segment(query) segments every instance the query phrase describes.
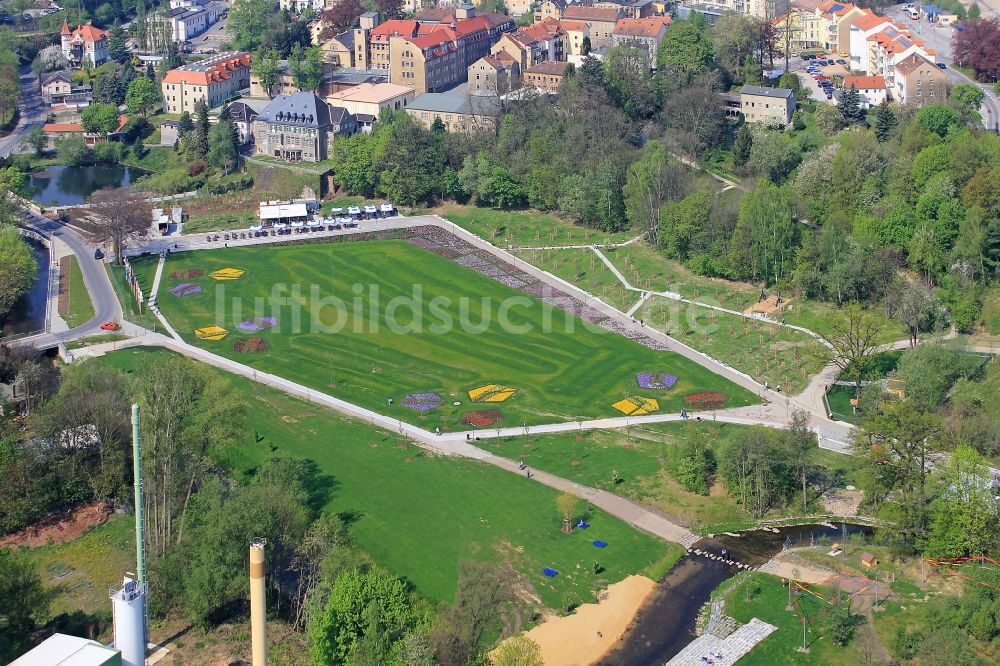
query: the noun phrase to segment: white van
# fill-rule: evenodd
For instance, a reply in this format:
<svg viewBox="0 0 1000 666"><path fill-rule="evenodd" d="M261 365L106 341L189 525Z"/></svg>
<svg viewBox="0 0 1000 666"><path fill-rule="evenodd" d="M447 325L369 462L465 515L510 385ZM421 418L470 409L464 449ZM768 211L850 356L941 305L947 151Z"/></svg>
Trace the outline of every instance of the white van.
<svg viewBox="0 0 1000 666"><path fill-rule="evenodd" d="M907 10L908 17L913 20L918 20L920 15L918 10L912 7Z"/></svg>

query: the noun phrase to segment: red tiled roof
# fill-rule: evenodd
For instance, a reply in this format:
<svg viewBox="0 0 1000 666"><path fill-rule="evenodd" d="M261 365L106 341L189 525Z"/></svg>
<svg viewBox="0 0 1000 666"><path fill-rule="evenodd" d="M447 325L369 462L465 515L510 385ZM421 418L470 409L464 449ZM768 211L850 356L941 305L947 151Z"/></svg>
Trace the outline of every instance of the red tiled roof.
<svg viewBox="0 0 1000 666"><path fill-rule="evenodd" d="M564 75L568 64L567 62L559 61L543 61L525 70L524 73L527 74L533 73L549 75L556 75L560 76Z"/></svg>
<svg viewBox="0 0 1000 666"><path fill-rule="evenodd" d="M657 17L634 19L627 18L618 20L613 31L615 35L650 37L657 37L663 29L669 26L671 18L663 15L662 17Z"/></svg>
<svg viewBox="0 0 1000 666"><path fill-rule="evenodd" d="M45 133L84 133L85 131L81 123L48 123L42 126ZM124 128L128 121L128 117L123 114L119 116L119 122L114 131L120 131Z"/></svg>
<svg viewBox="0 0 1000 666"><path fill-rule="evenodd" d="M849 76L844 78L843 86L845 90L853 86L858 89L886 89L884 77L880 76Z"/></svg>
<svg viewBox="0 0 1000 666"><path fill-rule="evenodd" d="M891 23L890 19L872 14L857 18L852 21L852 25L863 31L867 31L879 26L879 25Z"/></svg>
<svg viewBox="0 0 1000 666"><path fill-rule="evenodd" d="M586 6L570 5L563 11L563 18L594 22L616 22L621 16L621 9Z"/></svg>
<svg viewBox="0 0 1000 666"><path fill-rule="evenodd" d="M911 73L918 68L926 65L931 67L935 72L939 72L943 76L945 75L929 60L918 54L911 54L895 65L895 68L905 76Z"/></svg>
<svg viewBox="0 0 1000 666"><path fill-rule="evenodd" d="M211 69L202 71L194 70L188 70L182 67L168 71L163 78L162 83L183 83L203 85L207 85L228 79L233 71L240 68L249 67L251 63L251 55L247 53L241 54L215 63Z"/></svg>
<svg viewBox="0 0 1000 666"><path fill-rule="evenodd" d="M97 28L90 24L83 25L72 31L71 36L74 40L78 36L86 42L95 42L100 41L106 38L108 34L106 31Z"/></svg>

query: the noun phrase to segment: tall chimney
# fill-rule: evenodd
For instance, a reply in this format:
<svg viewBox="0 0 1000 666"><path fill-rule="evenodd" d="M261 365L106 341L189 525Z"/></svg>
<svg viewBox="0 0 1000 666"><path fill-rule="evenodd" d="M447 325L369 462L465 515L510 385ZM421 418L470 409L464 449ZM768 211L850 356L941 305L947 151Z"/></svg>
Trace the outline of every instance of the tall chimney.
<svg viewBox="0 0 1000 666"><path fill-rule="evenodd" d="M265 573L265 555L264 550L267 540L263 538L254 538L251 542L249 555L250 569L251 628L252 634L252 666L267 666L267 655L268 644L267 635L266 608Z"/></svg>

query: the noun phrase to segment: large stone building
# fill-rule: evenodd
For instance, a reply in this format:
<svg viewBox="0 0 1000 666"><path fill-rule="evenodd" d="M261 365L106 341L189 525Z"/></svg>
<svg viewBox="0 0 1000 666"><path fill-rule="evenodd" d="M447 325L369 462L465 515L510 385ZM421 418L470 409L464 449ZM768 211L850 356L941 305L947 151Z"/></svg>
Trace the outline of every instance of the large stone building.
<svg viewBox="0 0 1000 666"><path fill-rule="evenodd" d="M650 66L655 67L658 49L661 42L671 21L670 17L658 17L631 19L622 19L617 22L613 30L612 39L612 46L626 45L647 50Z"/></svg>
<svg viewBox="0 0 1000 666"><path fill-rule="evenodd" d="M391 20L379 25L377 15L371 13L362 15L359 28L354 30L354 65L362 69L388 69L390 82L411 87L418 93L440 91L465 81L469 65L487 54L503 33L515 29L515 24L511 18L501 14L478 15L470 5L455 8L455 20L449 24L411 20Z"/></svg>
<svg viewBox="0 0 1000 666"><path fill-rule="evenodd" d="M311 92L299 92L291 95L280 95L269 103L253 121L253 138L255 154L293 162L301 161L316 162L328 159L330 143L334 137L343 134L354 134L357 130L357 125L353 117L345 109L331 106Z"/></svg>
<svg viewBox="0 0 1000 666"><path fill-rule="evenodd" d="M226 52L168 71L161 84L164 101L164 111L168 113L193 113L197 100L204 100L210 108L218 106L239 94L241 90L249 88L251 56L244 52Z"/></svg>
<svg viewBox="0 0 1000 666"><path fill-rule="evenodd" d="M495 131L500 114L500 110L495 98L488 96L467 96L433 93L425 93L417 96L407 109L409 115L426 128L430 128L436 120L440 120L448 132Z"/></svg>
<svg viewBox="0 0 1000 666"><path fill-rule="evenodd" d="M741 111L746 122L785 126L791 122L796 103L796 98L793 90L780 88L770 88L748 85L744 85L740 91Z"/></svg>
<svg viewBox="0 0 1000 666"><path fill-rule="evenodd" d="M587 25L592 49L596 50L611 46L614 28L618 20L626 17L624 10L620 8L588 6L574 4L566 7L559 18L564 19L583 22Z"/></svg>
<svg viewBox="0 0 1000 666"><path fill-rule="evenodd" d="M525 86L531 86L545 92L553 93L558 92L559 87L564 77L568 63L556 61L546 61L538 64L525 70L522 75Z"/></svg>
<svg viewBox="0 0 1000 666"><path fill-rule="evenodd" d="M101 65L109 59L108 52L108 33L90 24L82 25L71 31L65 20L60 35L62 52L72 68L78 69L87 66L95 68Z"/></svg>
<svg viewBox="0 0 1000 666"><path fill-rule="evenodd" d="M911 54L895 65L892 90L894 98L902 104L920 107L936 103L943 103L947 101L947 75L933 63L919 54Z"/></svg>
<svg viewBox="0 0 1000 666"><path fill-rule="evenodd" d="M522 71L544 61L566 59L564 38L565 34L557 20L546 19L525 28L520 28L503 34L490 50L491 55L506 53L518 63Z"/></svg>
<svg viewBox="0 0 1000 666"><path fill-rule="evenodd" d="M415 94L412 88L389 83L380 83L376 84L363 84L339 91L326 96L326 101L332 106L345 108L351 114L365 114L377 117L384 110L391 110L396 111L403 110L413 101Z"/></svg>
<svg viewBox="0 0 1000 666"><path fill-rule="evenodd" d="M521 70L518 62L506 52L502 51L496 55L487 55L470 65L468 73L468 93L474 95L504 95L519 87L521 79Z"/></svg>

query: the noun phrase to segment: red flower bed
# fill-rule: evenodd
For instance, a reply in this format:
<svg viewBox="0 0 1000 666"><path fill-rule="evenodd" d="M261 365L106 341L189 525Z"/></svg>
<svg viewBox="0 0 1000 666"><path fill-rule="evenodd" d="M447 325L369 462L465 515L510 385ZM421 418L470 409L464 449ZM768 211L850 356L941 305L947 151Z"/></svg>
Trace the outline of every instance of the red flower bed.
<svg viewBox="0 0 1000 666"><path fill-rule="evenodd" d="M265 351L267 348L267 344L262 338L256 337L252 337L247 339L237 340L233 345L234 351L253 353Z"/></svg>
<svg viewBox="0 0 1000 666"><path fill-rule="evenodd" d="M724 394L716 392L702 392L685 396L684 400L690 407L700 409L714 409L722 407L725 403L726 397Z"/></svg>
<svg viewBox="0 0 1000 666"><path fill-rule="evenodd" d="M481 428L490 426L498 422L502 417L502 413L496 410L486 410L482 411L467 412L461 419L461 423Z"/></svg>

